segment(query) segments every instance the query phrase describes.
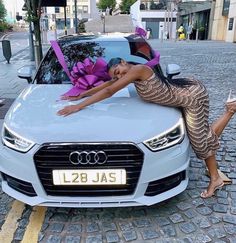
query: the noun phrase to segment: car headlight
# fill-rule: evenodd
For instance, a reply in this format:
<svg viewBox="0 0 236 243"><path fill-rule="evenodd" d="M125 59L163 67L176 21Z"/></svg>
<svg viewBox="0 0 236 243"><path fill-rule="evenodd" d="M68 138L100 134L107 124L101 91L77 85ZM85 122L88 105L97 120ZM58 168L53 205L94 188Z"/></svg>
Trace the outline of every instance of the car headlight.
<svg viewBox="0 0 236 243"><path fill-rule="evenodd" d="M172 146L182 141L184 137L184 123L182 118L181 118L176 125L163 133L158 135L154 137L144 141L143 144L147 146L150 150L155 151L162 150Z"/></svg>
<svg viewBox="0 0 236 243"><path fill-rule="evenodd" d="M2 133L2 138L3 144L7 145L6 146L18 151L22 152L26 152L30 150L34 145L35 143L25 138L24 138L16 133L12 131L4 124L3 126Z"/></svg>

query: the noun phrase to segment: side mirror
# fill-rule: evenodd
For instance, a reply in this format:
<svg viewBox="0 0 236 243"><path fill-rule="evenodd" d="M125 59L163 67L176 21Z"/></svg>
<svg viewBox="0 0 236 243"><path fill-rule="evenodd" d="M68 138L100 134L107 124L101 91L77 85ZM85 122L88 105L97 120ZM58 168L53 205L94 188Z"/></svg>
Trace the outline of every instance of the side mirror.
<svg viewBox="0 0 236 243"><path fill-rule="evenodd" d="M166 68L166 73L168 78L171 78L176 75L180 74L181 70L180 66L176 64L168 64Z"/></svg>
<svg viewBox="0 0 236 243"><path fill-rule="evenodd" d="M28 83L32 83L32 77L35 72L35 66L31 65L27 65L25 66L24 66L19 69L18 69L17 73L19 78L27 79Z"/></svg>

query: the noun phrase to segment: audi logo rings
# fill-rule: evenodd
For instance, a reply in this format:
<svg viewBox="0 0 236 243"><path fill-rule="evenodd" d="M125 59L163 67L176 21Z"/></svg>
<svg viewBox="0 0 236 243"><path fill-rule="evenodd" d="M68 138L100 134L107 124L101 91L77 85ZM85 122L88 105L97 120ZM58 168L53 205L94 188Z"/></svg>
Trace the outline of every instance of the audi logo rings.
<svg viewBox="0 0 236 243"><path fill-rule="evenodd" d="M91 152L83 151L73 151L75 152L71 152L69 156L69 160L72 164L76 165L81 164L81 165L92 164L90 165L98 164L102 164L106 163L107 159L107 156L105 152L103 151L89 151Z"/></svg>

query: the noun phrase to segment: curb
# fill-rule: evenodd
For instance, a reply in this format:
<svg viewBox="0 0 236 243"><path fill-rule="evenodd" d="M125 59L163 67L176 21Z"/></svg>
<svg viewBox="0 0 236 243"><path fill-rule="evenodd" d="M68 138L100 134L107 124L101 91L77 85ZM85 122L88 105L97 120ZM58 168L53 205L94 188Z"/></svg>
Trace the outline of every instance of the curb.
<svg viewBox="0 0 236 243"><path fill-rule="evenodd" d="M0 39L0 41L4 40L9 34L4 34Z"/></svg>

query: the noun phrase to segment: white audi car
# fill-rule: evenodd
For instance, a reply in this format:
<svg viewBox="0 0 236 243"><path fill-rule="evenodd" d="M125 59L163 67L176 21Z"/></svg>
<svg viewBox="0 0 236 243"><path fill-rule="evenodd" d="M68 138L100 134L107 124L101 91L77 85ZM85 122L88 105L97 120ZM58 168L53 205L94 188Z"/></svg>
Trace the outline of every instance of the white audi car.
<svg viewBox="0 0 236 243"><path fill-rule="evenodd" d="M181 111L177 109L148 103L139 98L132 84L117 93L110 98L90 106L83 110L66 117L57 116L57 111L69 104L74 104L81 101L61 101L59 97L72 87L68 77L61 66L53 50L50 48L32 80L30 71L25 67L19 70L19 76L28 79L29 85L14 102L5 117L1 135L0 150L0 174L2 178L2 190L11 196L29 205L35 205L65 207L113 207L151 205L172 197L184 191L188 183L188 169L190 157L190 147ZM77 62L83 60L87 57L95 58L102 57L107 61L113 57L121 57L129 61L144 63L153 58L154 52L147 42L143 38L133 35L126 37L66 36L58 41L69 69ZM179 72L177 65L168 66L168 76L174 75ZM156 65L155 72L162 72L160 65Z"/></svg>

